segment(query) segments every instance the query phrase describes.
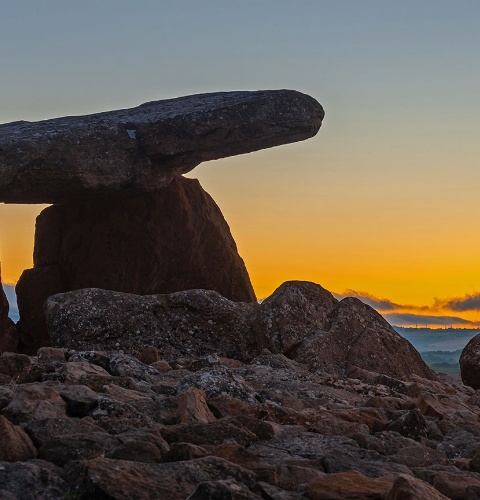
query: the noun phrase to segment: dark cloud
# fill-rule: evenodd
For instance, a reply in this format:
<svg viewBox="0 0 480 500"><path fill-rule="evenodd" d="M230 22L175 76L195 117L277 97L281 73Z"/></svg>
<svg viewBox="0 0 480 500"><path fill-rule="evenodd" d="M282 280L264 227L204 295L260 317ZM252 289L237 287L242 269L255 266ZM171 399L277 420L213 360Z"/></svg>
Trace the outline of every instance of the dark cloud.
<svg viewBox="0 0 480 500"><path fill-rule="evenodd" d="M398 326L421 325L437 325L448 326L455 325L476 326L480 326L480 322L476 322L455 316L444 316L420 315L409 313L389 313L384 315L385 318L390 324Z"/></svg>
<svg viewBox="0 0 480 500"><path fill-rule="evenodd" d="M337 298L355 297L374 308L375 309L380 312L395 311L407 311L405 310L428 311L432 309L427 306L416 306L396 303L388 299L378 298L366 292L348 290L341 294L336 294Z"/></svg>
<svg viewBox="0 0 480 500"><path fill-rule="evenodd" d="M435 298L434 307L442 309L446 309L454 311L462 312L467 311L480 311L480 293L476 292L476 293L469 295L468 294L462 297L449 298L445 299L441 299Z"/></svg>

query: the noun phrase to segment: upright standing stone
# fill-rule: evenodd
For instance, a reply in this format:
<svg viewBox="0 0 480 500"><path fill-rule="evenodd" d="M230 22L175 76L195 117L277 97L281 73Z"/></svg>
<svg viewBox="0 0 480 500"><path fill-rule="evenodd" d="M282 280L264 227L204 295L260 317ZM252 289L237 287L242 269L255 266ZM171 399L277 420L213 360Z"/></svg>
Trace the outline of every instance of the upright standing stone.
<svg viewBox="0 0 480 500"><path fill-rule="evenodd" d="M234 240L220 210L213 200L202 188L197 180L180 177L167 187L155 193L126 199L52 206L44 210L37 219L34 254L34 268L24 272L17 286L17 294L21 320L19 324L22 340L29 352L49 343L42 305L49 296L60 292L93 287L142 295L161 294L192 289L213 289L230 300L242 302L254 302L256 298L244 263L239 254Z"/></svg>

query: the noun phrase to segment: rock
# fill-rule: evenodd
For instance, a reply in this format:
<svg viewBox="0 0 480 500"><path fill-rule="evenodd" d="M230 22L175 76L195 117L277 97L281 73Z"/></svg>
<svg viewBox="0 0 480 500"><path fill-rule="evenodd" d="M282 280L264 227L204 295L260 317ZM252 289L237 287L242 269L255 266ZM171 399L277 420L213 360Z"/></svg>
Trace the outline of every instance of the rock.
<svg viewBox="0 0 480 500"><path fill-rule="evenodd" d="M9 304L1 283L1 266L0 268L0 354L3 352L16 352L17 350L18 341L13 321L8 317L9 309Z"/></svg>
<svg viewBox="0 0 480 500"><path fill-rule="evenodd" d="M30 357L23 354L5 354L0 356L0 378L4 378L16 382L23 382L28 381L28 376L32 366L32 363Z"/></svg>
<svg viewBox="0 0 480 500"><path fill-rule="evenodd" d="M331 293L314 283L297 281L290 281L284 283L269 297L262 302L257 317L257 334L264 339L264 346L273 352L287 354L298 344L319 331L328 330L331 322L330 317L338 305L338 302Z"/></svg>
<svg viewBox="0 0 480 500"><path fill-rule="evenodd" d="M312 373L307 366L278 353L263 351L248 364L224 363L218 355L172 358L170 372L155 372L135 358L115 351L77 351L47 348L37 356L7 355L13 361L4 371L15 374L18 367L27 366L30 376L0 379L0 460L28 460L14 463L0 462L0 498L133 498L141 491L142 498L201 498L206 495L233 498L271 498L288 500L308 498L473 498L480 494L480 449L479 398L473 389L460 385L447 385L412 375L410 383L358 368L347 373L363 376L361 380L347 376ZM441 414L423 415L419 408L428 396L441 405ZM55 496L52 487L61 484L62 497ZM14 487L5 470L20 483ZM19 481L25 481L29 489L25 491ZM33 373L38 383L28 382Z"/></svg>
<svg viewBox="0 0 480 500"><path fill-rule="evenodd" d="M312 331L312 335L297 346L289 355L296 360L306 364L312 369L321 370L328 373L345 374L355 367L379 373L402 380L407 380L411 375L415 374L430 380L436 380L435 374L423 361L420 355L408 341L395 332L391 326L374 309L355 298L344 298L331 314L330 319L331 325L322 331Z"/></svg>
<svg viewBox="0 0 480 500"><path fill-rule="evenodd" d="M460 362L461 376L463 383L471 387L476 390L480 388L480 335L477 335L471 339L464 348L460 357Z"/></svg>
<svg viewBox="0 0 480 500"><path fill-rule="evenodd" d="M403 381L415 376L436 381L436 375L430 370L410 343L395 332L385 320L371 308L355 298L345 299L338 303L328 292L319 286L308 282L288 282L260 305L232 302L211 291L193 290L165 295L137 296L96 289L84 289L50 297L45 305L49 334L55 346L74 349L120 349L136 356L146 345L157 348L162 357L171 358L214 355L230 357L248 362L267 348L282 352L285 356L271 361L295 368L295 363L286 359L285 355L315 371L343 376L357 369L376 373L371 380L387 384L385 390L408 390Z"/></svg>
<svg viewBox="0 0 480 500"><path fill-rule="evenodd" d="M239 484L232 480L220 480L218 481L208 481L200 483L192 494L188 496L187 500L203 500L207 499L214 500L222 500L226 499L237 500L261 500L263 497L251 492L249 489L244 486Z"/></svg>
<svg viewBox="0 0 480 500"><path fill-rule="evenodd" d="M391 488L385 493L384 500L410 499L414 500L414 499L445 500L448 498L442 494L436 489L425 482L407 475L399 475L395 480Z"/></svg>
<svg viewBox="0 0 480 500"><path fill-rule="evenodd" d="M79 419L65 416L57 418L41 418L30 421L24 424L24 429L37 447L43 446L48 442L54 439L66 437L73 435L78 435L97 434L102 432L107 433L102 428L95 424L91 417Z"/></svg>
<svg viewBox="0 0 480 500"><path fill-rule="evenodd" d="M178 419L179 423L194 422L212 422L217 420L208 407L206 400L206 393L200 389L194 388L189 388L179 394L178 403Z"/></svg>
<svg viewBox="0 0 480 500"><path fill-rule="evenodd" d="M308 497L315 500L326 499L350 499L355 500L363 498L366 499L383 499L383 496L390 486L391 482L385 479L373 479L357 472L347 472L328 474L314 480L308 485Z"/></svg>
<svg viewBox="0 0 480 500"><path fill-rule="evenodd" d="M0 415L0 462L9 462L24 461L36 457L36 449L28 435L19 427L10 423L4 416Z"/></svg>
<svg viewBox="0 0 480 500"><path fill-rule="evenodd" d="M55 346L79 350L95 350L111 349L122 350L134 355L142 351L145 345L157 347L162 357L169 358L217 353L230 357L242 359L254 350L256 342L251 333L251 326L257 304L237 303L227 300L214 291L202 290L192 290L165 295L141 296L96 289L83 289L53 296L48 299L46 306L46 317L50 338Z"/></svg>
<svg viewBox="0 0 480 500"><path fill-rule="evenodd" d="M141 492L142 498L146 500L150 499L175 500L186 497L195 491L198 484L207 481L214 481L232 479L248 488L254 485L254 474L239 466L217 457L207 457L194 460L170 463L155 464L151 463L140 463L102 458L75 463L67 468L67 477L75 482L76 492L83 498L112 498L120 500L125 500L138 497L138 492Z"/></svg>
<svg viewBox="0 0 480 500"><path fill-rule="evenodd" d="M49 500L65 500L65 493L67 490L67 485L59 476L50 470L48 463L41 461L31 462L0 463L0 486L1 498L5 500L31 500L31 498Z"/></svg>
<svg viewBox="0 0 480 500"><path fill-rule="evenodd" d="M66 203L90 197L129 196L165 187L174 177L191 170L201 162L240 154L306 139L315 135L320 127L324 113L318 102L309 96L290 90L249 92L224 92L196 95L147 103L135 108L77 117L67 117L31 123L23 121L0 125L0 202L21 203Z"/></svg>
<svg viewBox="0 0 480 500"><path fill-rule="evenodd" d="M225 440L233 440L242 446L248 446L257 439L256 435L251 432L247 429L233 424L226 419L220 419L212 422L189 422L173 426L166 427L161 429L162 436L169 444L182 442L186 441L199 446L211 445L216 446L223 444Z"/></svg>
<svg viewBox="0 0 480 500"><path fill-rule="evenodd" d="M24 423L33 420L45 418L57 418L66 416L66 404L57 392L53 389L47 386L40 384L35 383L31 384L25 384L18 386L10 403L2 410L2 414L6 416L14 423Z"/></svg>
<svg viewBox="0 0 480 500"><path fill-rule="evenodd" d="M90 433L84 434L76 434L53 438L44 443L38 450L39 457L62 467L71 461L93 458L105 455L105 453L120 446L121 442L119 438L103 432L94 433Z"/></svg>
<svg viewBox="0 0 480 500"><path fill-rule="evenodd" d="M57 293L84 288L99 288L142 295L163 294L192 289L214 290L230 300L242 302L255 302L256 298L247 271L222 213L211 197L204 191L196 179L176 178L168 187L157 192L127 199L56 205L47 208L37 217L34 253L34 268L24 271L16 287L20 314L19 331L25 351L32 354L41 346L50 345L44 317L43 306L48 297Z"/></svg>

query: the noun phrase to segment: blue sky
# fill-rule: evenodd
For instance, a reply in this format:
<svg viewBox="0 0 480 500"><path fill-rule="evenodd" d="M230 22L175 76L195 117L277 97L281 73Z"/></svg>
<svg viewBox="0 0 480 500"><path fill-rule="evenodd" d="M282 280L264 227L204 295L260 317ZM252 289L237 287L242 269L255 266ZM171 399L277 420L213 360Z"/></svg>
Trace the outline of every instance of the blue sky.
<svg viewBox="0 0 480 500"><path fill-rule="evenodd" d="M477 189L480 184L480 116L478 48L480 44L480 3L476 0L406 0L399 2L380 0L188 0L61 0L0 0L0 58L3 70L0 85L0 121L33 120L135 106L146 101L194 93L242 89L293 88L314 96L326 107L326 120L317 138L303 143L202 165L193 172L218 203L230 225L260 298L287 279L309 279L339 293L347 289L362 290L398 303L420 305L433 303L435 297L459 297L475 294L480 288L480 239L476 222L480 217ZM30 256L35 209L0 207L0 244L3 274L17 280L21 251Z"/></svg>

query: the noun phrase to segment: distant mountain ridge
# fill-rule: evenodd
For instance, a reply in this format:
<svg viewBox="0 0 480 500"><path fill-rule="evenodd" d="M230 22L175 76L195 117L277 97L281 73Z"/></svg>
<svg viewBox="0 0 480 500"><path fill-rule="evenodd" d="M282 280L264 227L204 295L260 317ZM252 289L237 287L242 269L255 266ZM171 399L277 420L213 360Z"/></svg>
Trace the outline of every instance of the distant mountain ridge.
<svg viewBox="0 0 480 500"><path fill-rule="evenodd" d="M394 330L409 341L419 352L426 351L456 351L465 347L469 340L480 333L480 329L456 328L451 328L441 329L405 327L399 326L393 326Z"/></svg>

